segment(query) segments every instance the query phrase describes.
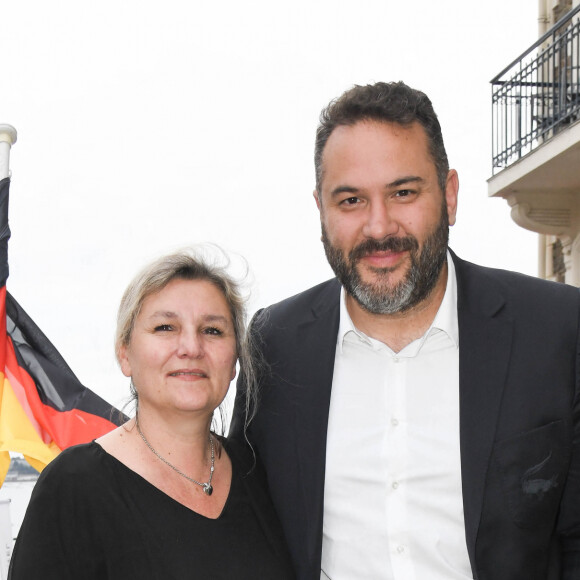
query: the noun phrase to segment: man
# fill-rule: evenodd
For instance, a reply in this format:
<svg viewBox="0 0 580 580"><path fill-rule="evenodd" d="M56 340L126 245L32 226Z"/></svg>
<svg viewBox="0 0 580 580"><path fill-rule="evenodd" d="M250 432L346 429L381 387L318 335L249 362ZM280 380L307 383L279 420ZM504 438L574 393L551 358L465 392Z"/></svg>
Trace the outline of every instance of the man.
<svg viewBox="0 0 580 580"><path fill-rule="evenodd" d="M448 227L456 221L458 172L449 169L438 120L427 96L400 83L379 83L351 89L323 110L315 148L316 192L326 255L337 277L258 313L250 331L264 358L257 411L247 427L247 437L265 465L271 490L300 579L509 580L580 579L580 486L578 353L580 300L578 289L466 263L447 250ZM240 381L231 435L243 437L246 382Z"/></svg>

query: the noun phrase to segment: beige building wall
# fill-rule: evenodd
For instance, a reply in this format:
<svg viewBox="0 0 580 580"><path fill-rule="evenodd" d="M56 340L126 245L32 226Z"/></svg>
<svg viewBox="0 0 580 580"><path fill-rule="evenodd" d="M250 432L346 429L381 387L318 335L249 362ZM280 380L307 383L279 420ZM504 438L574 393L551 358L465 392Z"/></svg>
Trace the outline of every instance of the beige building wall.
<svg viewBox="0 0 580 580"><path fill-rule="evenodd" d="M575 237L565 236L544 235L540 234L538 252L538 275L543 278L559 282L563 282L580 287L579 273L573 263L579 263L577 246L579 238L578 233ZM580 0L538 0L538 37L542 36L559 20L573 8L579 4Z"/></svg>
<svg viewBox="0 0 580 580"><path fill-rule="evenodd" d="M545 140L537 139L533 150L512 163L488 180L489 196L505 198L511 208L511 216L518 225L539 234L538 245L538 275L543 278L580 286L580 119L572 115L567 125L546 133ZM538 0L538 37L540 38L569 12L580 4L580 0ZM537 73L538 87L558 84L571 79L577 81L579 72L570 68L569 52L579 50L577 45L557 53L560 61L550 60L550 67ZM547 49L552 41L551 36L538 50ZM541 99L542 88L538 88L535 97ZM578 22L578 14L572 20Z"/></svg>

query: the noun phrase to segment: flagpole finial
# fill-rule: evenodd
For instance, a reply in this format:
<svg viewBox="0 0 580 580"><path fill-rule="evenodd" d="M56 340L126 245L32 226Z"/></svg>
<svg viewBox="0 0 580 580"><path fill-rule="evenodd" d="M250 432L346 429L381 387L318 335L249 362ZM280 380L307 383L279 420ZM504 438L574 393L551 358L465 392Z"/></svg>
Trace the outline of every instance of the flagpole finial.
<svg viewBox="0 0 580 580"><path fill-rule="evenodd" d="M17 134L16 130L13 126L6 124L0 124L0 180L10 176L9 166L9 159L11 146L17 141Z"/></svg>
<svg viewBox="0 0 580 580"><path fill-rule="evenodd" d="M17 140L17 133L16 129L12 126L8 124L0 124L0 142L4 142L9 144L11 147Z"/></svg>

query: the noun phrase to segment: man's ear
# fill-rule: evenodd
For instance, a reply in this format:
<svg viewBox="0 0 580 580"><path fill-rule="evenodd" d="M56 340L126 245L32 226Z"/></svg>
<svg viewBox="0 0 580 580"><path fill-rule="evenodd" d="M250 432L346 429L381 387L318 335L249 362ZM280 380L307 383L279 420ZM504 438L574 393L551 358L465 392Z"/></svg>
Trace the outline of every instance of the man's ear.
<svg viewBox="0 0 580 580"><path fill-rule="evenodd" d="M315 200L318 210L321 211L321 202L319 194L320 193L316 190L313 191L313 196Z"/></svg>
<svg viewBox="0 0 580 580"><path fill-rule="evenodd" d="M446 183L445 197L449 219L449 225L451 226L455 224L457 211L459 183L458 174L456 170L452 169L448 173Z"/></svg>

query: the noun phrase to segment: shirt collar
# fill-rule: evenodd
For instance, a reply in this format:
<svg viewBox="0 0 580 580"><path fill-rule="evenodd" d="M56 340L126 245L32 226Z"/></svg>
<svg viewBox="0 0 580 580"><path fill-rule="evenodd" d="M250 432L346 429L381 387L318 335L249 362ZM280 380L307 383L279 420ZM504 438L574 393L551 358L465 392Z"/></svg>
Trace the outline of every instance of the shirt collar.
<svg viewBox="0 0 580 580"><path fill-rule="evenodd" d="M446 333L457 347L459 344L459 338L457 308L457 285L456 274L454 264L449 252L447 252L448 275L446 288L444 296L438 311L430 327L426 332L424 338L434 329L440 330ZM369 345L373 345L371 339L364 333L356 328L348 312L346 305L346 293L344 287L341 287L340 302L340 312L339 329L337 339L337 347L342 351L345 337L349 332L353 332L364 342Z"/></svg>

